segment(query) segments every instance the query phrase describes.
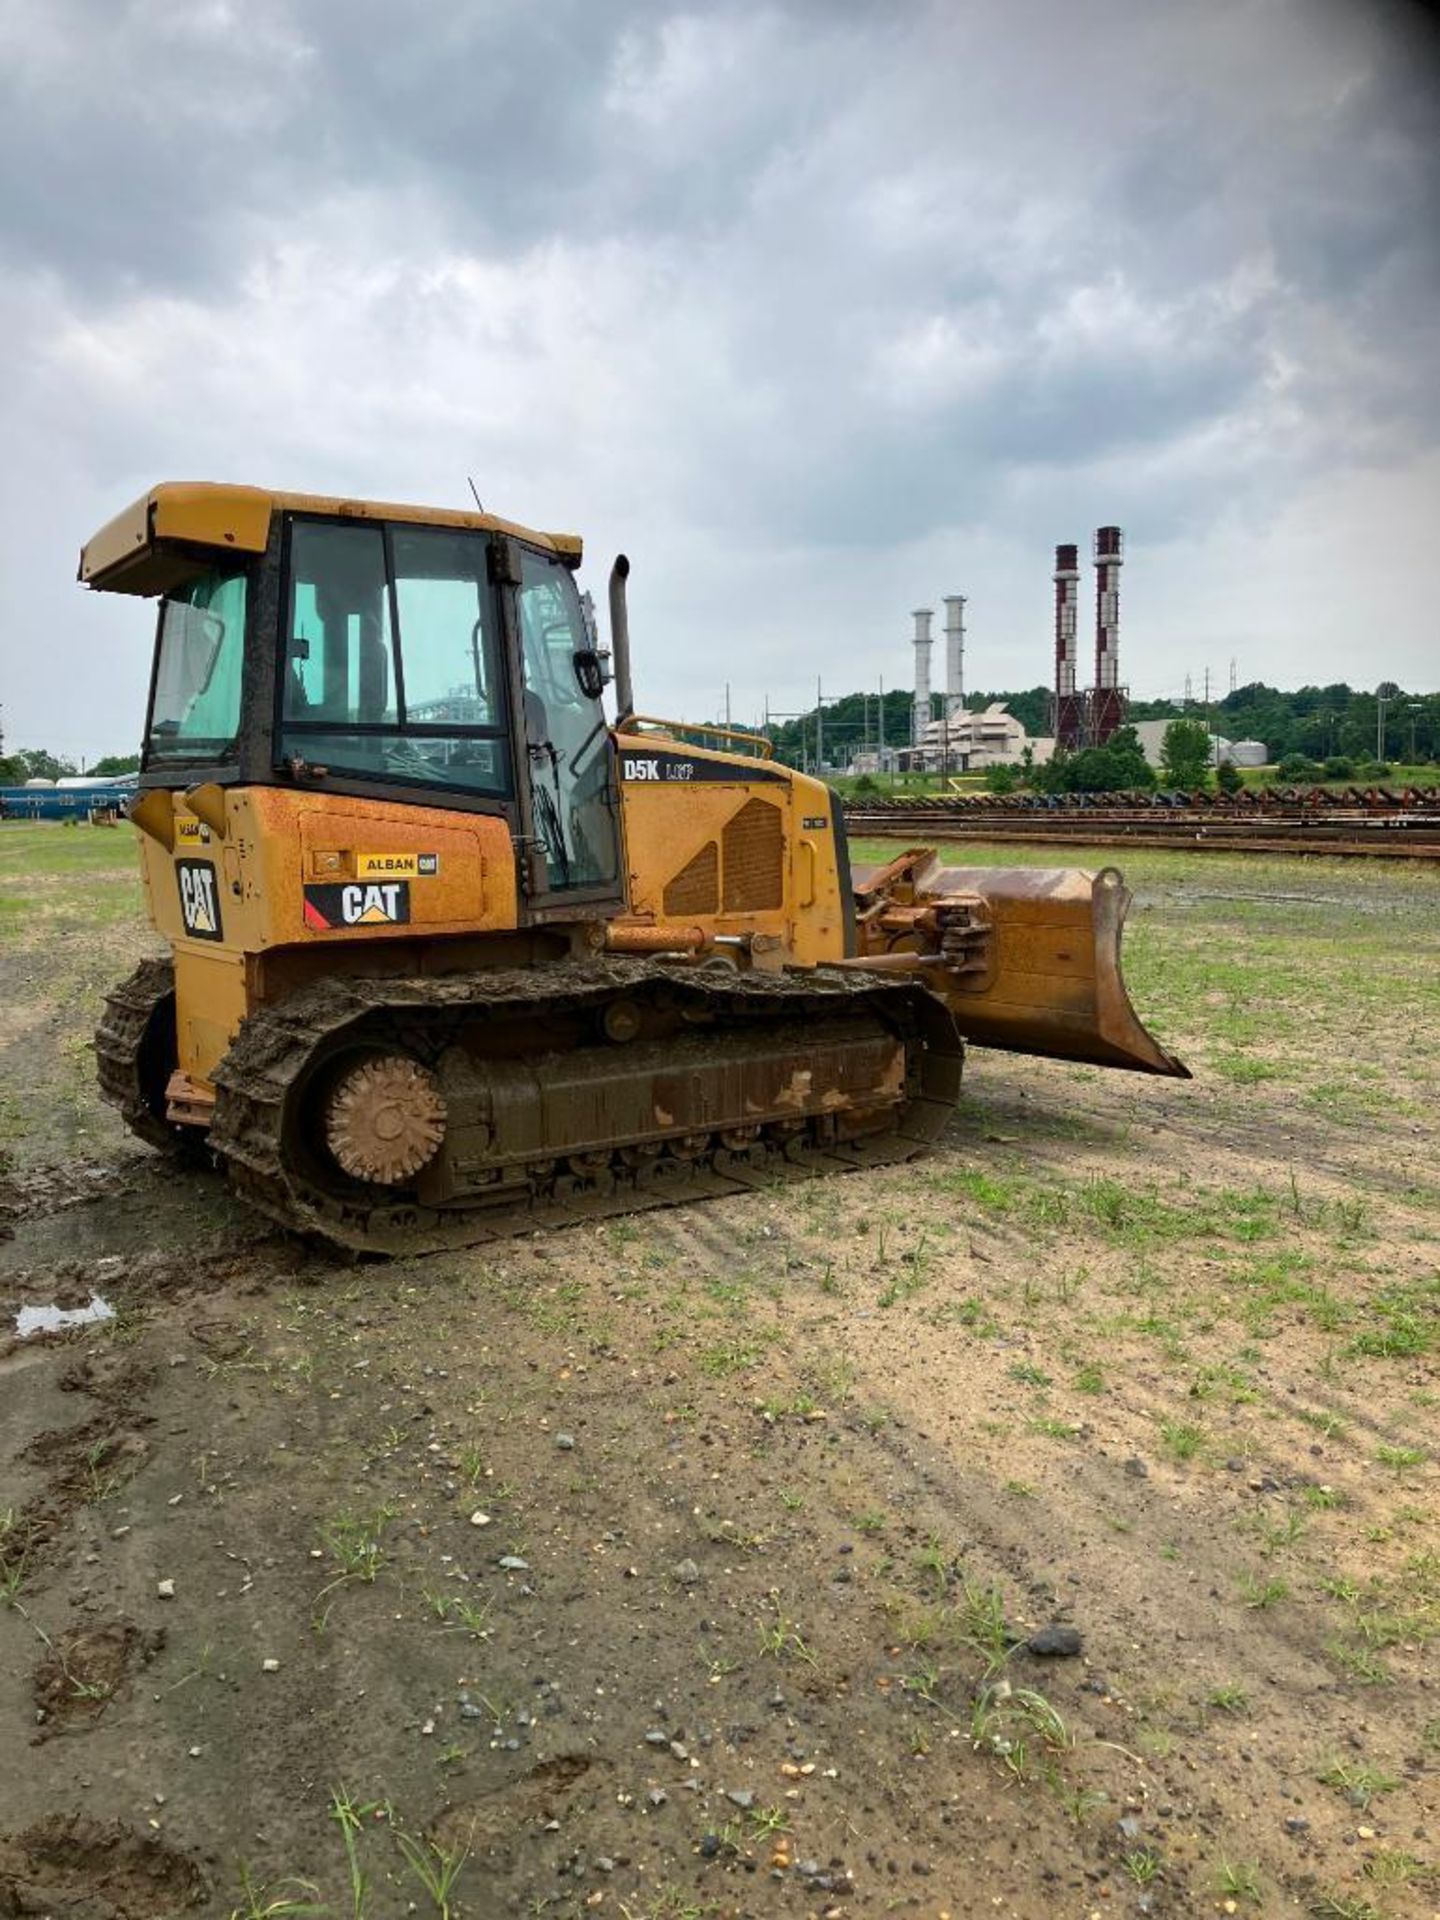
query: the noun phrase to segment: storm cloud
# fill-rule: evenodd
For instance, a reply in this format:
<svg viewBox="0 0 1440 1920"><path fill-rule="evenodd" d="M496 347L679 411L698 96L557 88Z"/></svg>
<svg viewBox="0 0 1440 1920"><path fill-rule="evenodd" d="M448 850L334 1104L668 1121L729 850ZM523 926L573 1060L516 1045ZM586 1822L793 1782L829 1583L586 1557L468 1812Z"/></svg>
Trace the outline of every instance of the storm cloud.
<svg viewBox="0 0 1440 1920"><path fill-rule="evenodd" d="M1440 654L1425 576L1440 488L1440 88L1433 8L1268 0L1156 7L1134 0L885 5L836 0L694 6L567 0L394 8L377 0L8 0L0 9L0 325L6 345L0 701L9 742L91 753L130 747L140 726L150 630L142 609L74 588L75 551L94 526L159 477L204 477L459 505L472 474L487 504L517 519L585 532L595 578L617 546L631 553L643 705L711 714L728 679L738 714L908 674L906 610L953 590L970 595L973 683L1027 685L1047 677L1050 548L1114 519L1129 536L1123 664L1136 692L1154 694L1237 657L1241 678L1440 684Z"/></svg>

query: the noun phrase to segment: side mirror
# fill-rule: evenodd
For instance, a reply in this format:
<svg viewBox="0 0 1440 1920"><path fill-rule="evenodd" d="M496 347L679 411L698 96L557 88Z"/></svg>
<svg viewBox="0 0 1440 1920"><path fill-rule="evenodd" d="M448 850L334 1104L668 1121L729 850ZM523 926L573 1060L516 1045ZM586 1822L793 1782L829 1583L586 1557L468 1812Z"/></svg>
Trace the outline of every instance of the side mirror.
<svg viewBox="0 0 1440 1920"><path fill-rule="evenodd" d="M574 673L581 692L589 699L596 700L600 698L604 688L604 673L598 653L594 649L576 650L573 656Z"/></svg>

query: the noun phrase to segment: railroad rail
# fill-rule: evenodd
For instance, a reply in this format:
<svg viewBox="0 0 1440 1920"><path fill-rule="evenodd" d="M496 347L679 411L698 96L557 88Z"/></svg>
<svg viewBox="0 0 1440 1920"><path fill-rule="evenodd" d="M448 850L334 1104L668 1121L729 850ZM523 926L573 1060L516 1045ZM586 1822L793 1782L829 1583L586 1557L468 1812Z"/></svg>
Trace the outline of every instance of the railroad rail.
<svg viewBox="0 0 1440 1920"><path fill-rule="evenodd" d="M1011 841L1070 847L1144 845L1193 851L1307 854L1440 861L1440 787L1392 789L1352 787L1346 790L1278 789L1238 796L1177 792L1151 794L902 796L851 800L845 808L849 832L873 838Z"/></svg>

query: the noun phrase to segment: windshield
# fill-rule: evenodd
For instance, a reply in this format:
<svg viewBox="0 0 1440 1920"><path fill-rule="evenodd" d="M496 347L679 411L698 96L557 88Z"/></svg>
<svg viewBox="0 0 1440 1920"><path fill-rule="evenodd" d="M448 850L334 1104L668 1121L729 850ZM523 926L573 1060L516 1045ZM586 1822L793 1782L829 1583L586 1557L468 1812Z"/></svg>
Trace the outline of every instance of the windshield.
<svg viewBox="0 0 1440 1920"><path fill-rule="evenodd" d="M498 621L488 569L488 543L482 534L433 528L361 526L296 520L291 535L289 608L282 690L282 755L388 783L452 788L500 798L511 790L510 759L498 663Z"/></svg>
<svg viewBox="0 0 1440 1920"><path fill-rule="evenodd" d="M245 574L210 572L197 577L162 602L154 692L146 744L146 763L161 761L215 762L231 755L239 728L246 600Z"/></svg>

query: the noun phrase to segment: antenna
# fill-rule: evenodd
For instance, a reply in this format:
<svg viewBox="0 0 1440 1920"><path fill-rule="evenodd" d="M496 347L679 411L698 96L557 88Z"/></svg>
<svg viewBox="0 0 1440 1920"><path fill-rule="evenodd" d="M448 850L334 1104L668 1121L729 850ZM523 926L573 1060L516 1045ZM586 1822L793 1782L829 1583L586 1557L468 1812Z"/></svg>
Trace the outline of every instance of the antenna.
<svg viewBox="0 0 1440 1920"><path fill-rule="evenodd" d="M468 484L476 505L477 511L483 513L484 509L474 481L471 476L467 475L467 484Z"/></svg>

